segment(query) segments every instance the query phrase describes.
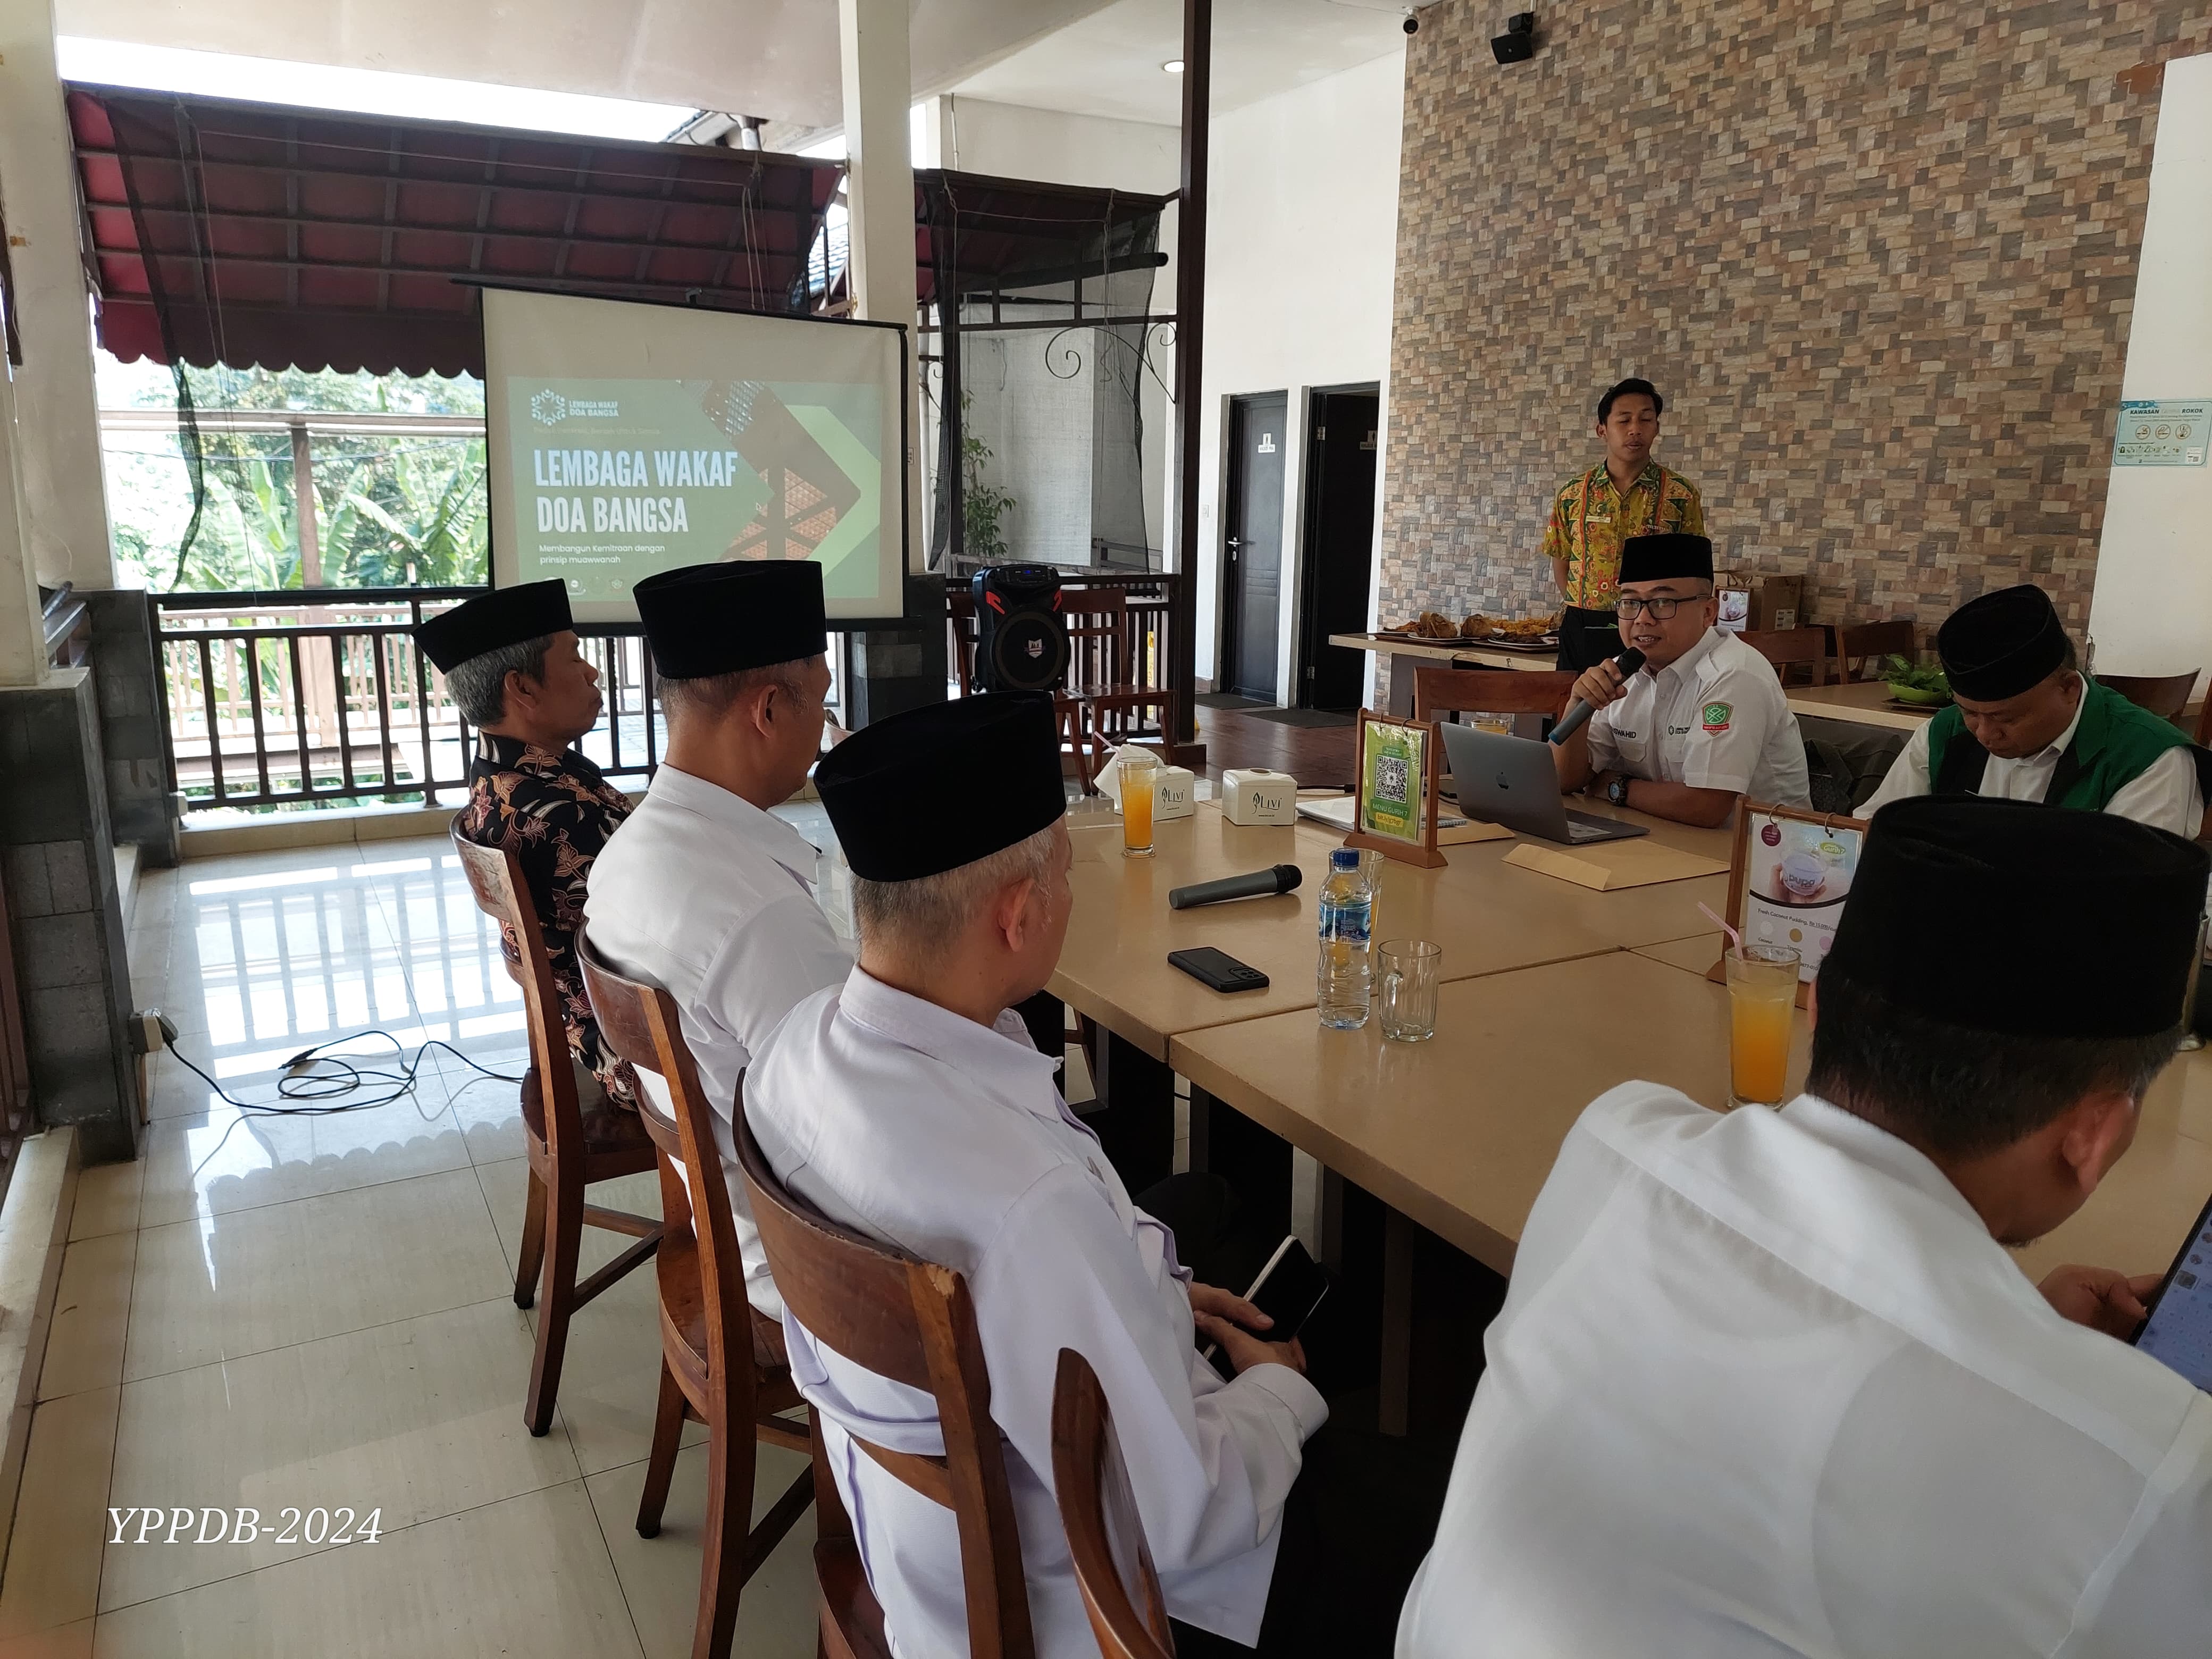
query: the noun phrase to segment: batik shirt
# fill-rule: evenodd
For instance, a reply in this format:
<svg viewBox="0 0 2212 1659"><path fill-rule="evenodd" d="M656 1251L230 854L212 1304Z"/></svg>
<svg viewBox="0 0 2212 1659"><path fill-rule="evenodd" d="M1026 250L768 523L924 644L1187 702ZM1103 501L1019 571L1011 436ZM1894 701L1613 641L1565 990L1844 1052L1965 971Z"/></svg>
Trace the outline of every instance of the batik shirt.
<svg viewBox="0 0 2212 1659"><path fill-rule="evenodd" d="M462 819L463 833L477 843L514 852L535 904L572 1054L618 1102L634 1103L636 1085L627 1064L605 1050L579 969L574 936L583 925L588 872L608 838L632 811L628 797L606 781L596 766L573 748L557 755L510 737L485 733L471 775L471 796ZM503 941L510 961L518 960L516 942L510 934Z"/></svg>
<svg viewBox="0 0 2212 1659"><path fill-rule="evenodd" d="M1570 482L1556 495L1544 541L1544 556L1567 562L1567 603L1579 608L1609 611L1615 603L1622 543L1636 535L1656 532L1705 534L1701 500L1695 484L1653 462L1648 462L1623 499L1603 462Z"/></svg>

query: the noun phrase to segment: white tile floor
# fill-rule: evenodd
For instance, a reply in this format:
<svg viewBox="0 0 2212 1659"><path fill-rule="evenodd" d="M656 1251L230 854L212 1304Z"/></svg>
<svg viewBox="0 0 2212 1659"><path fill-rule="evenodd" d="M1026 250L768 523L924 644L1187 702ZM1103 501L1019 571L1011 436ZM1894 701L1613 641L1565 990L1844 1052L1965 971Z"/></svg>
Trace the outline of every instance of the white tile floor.
<svg viewBox="0 0 2212 1659"><path fill-rule="evenodd" d="M145 1156L86 1173L76 1205L0 1605L0 1659L145 1659L152 1655L653 1656L688 1653L704 1499L702 1455L683 1455L661 1534L642 1540L632 1525L653 1414L658 1353L650 1272L631 1276L576 1317L553 1432L532 1440L520 1421L535 1316L514 1308L510 1285L525 1184L515 1091L435 1050L414 1095L373 1110L288 1119L240 1113L166 1054L154 1061ZM139 1002L161 1005L179 1027L179 1048L241 1097L268 1099L288 1058L308 1044L381 1024L409 1048L437 1036L495 1069L520 1071L520 1001L448 849L437 839L215 859L141 876L131 934ZM113 1542L109 1506L194 1511L254 1508L272 1526L286 1508L379 1513L376 1543L209 1542ZM813 1651L809 1521L803 1520L745 1593L735 1651L801 1659ZM781 1491L798 1461L766 1450L762 1503ZM651 1212L658 1194L643 1178L602 1201ZM587 1270L628 1242L587 1229ZM380 1066L378 1043L346 1045Z"/></svg>

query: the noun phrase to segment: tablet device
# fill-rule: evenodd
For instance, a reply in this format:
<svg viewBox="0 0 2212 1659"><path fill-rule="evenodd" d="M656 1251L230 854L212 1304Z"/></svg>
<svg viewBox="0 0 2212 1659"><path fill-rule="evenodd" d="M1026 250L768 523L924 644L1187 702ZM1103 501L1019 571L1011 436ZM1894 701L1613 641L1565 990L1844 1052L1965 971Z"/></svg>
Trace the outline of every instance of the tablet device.
<svg viewBox="0 0 2212 1659"><path fill-rule="evenodd" d="M2212 1392L2212 1202L2208 1202L2152 1300L2148 1315L2134 1338L2135 1345L2169 1366L2199 1389Z"/></svg>

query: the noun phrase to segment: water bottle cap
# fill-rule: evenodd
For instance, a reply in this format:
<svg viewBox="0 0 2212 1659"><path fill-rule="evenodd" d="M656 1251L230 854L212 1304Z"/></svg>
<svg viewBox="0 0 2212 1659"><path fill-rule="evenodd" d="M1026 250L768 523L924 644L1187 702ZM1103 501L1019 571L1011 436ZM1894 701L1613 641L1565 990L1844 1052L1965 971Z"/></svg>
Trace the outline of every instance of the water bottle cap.
<svg viewBox="0 0 2212 1659"><path fill-rule="evenodd" d="M1333 851L1331 856L1331 866L1333 870L1356 869L1359 861L1359 854L1357 849L1340 848Z"/></svg>

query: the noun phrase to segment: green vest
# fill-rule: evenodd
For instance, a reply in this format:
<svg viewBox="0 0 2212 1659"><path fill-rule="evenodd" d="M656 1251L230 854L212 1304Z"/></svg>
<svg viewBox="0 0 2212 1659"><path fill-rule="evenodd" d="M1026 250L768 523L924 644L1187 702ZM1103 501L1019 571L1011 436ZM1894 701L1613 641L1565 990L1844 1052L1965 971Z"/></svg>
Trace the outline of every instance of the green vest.
<svg viewBox="0 0 2212 1659"><path fill-rule="evenodd" d="M2052 804L2078 810L2102 811L2114 796L2171 749L2192 747L2188 735L2107 688L2085 678L2083 709L2070 746L2054 773ZM1987 754L1966 729L1962 714L1954 705L1944 708L1929 721L1929 768L1931 793L1978 793Z"/></svg>

